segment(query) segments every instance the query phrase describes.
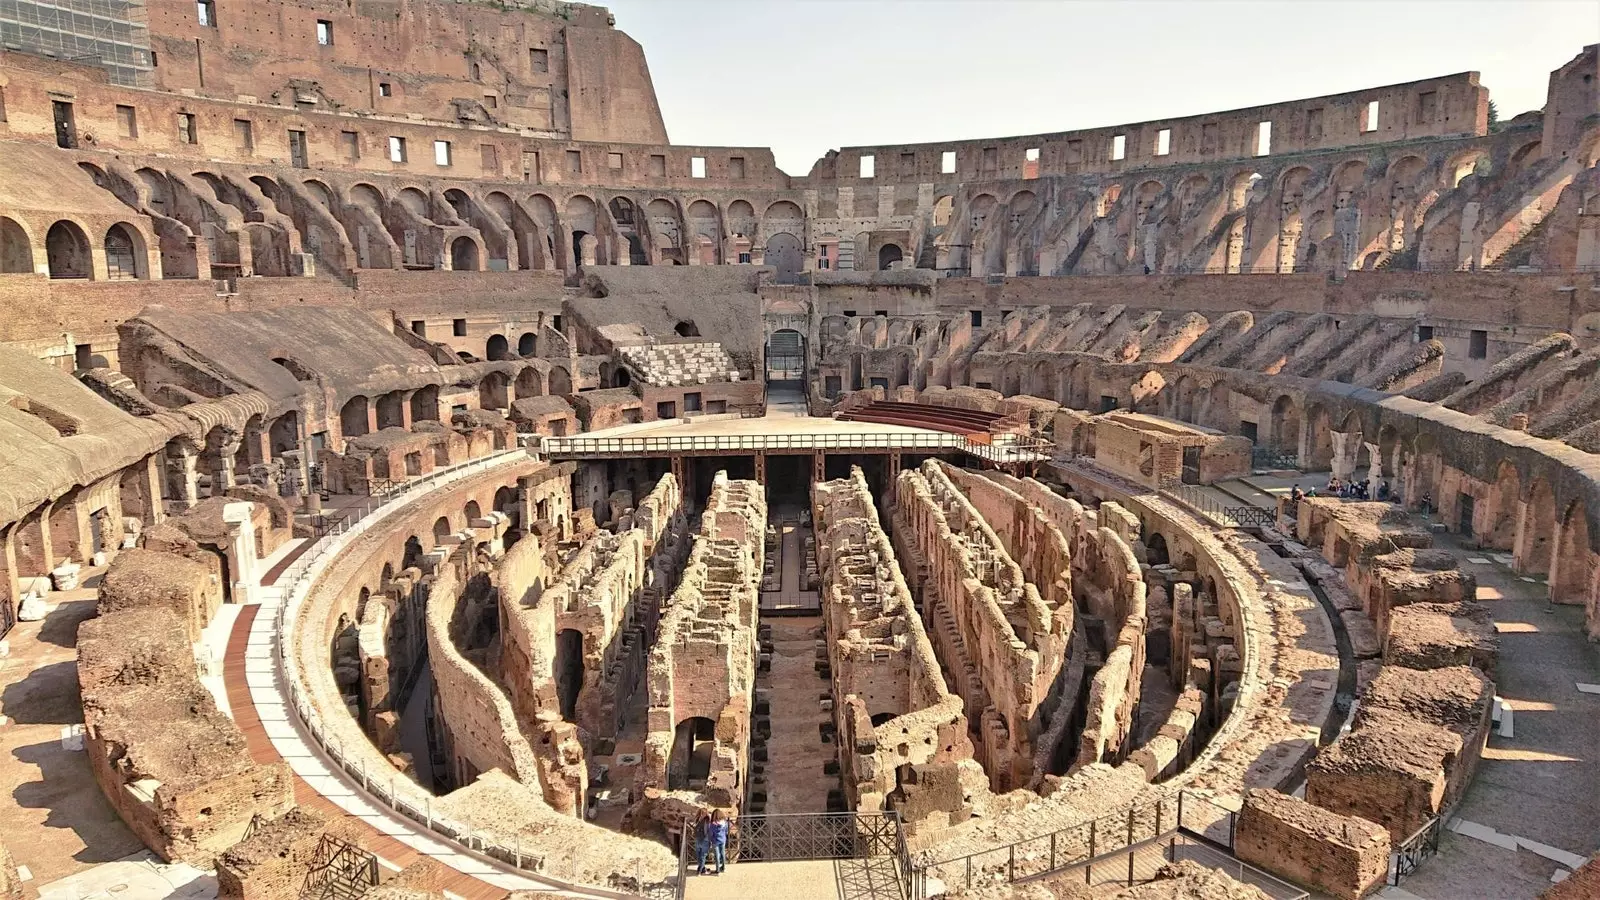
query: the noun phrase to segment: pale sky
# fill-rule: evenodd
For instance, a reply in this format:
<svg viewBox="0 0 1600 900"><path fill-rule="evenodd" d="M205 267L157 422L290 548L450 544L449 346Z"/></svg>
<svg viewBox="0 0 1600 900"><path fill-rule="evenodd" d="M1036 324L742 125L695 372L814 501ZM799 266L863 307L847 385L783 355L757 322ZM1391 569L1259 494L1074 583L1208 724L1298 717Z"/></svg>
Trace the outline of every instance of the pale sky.
<svg viewBox="0 0 1600 900"><path fill-rule="evenodd" d="M672 143L772 147L782 169L800 177L830 148L1009 136L1131 123L1318 96L1467 71L1479 71L1504 120L1544 105L1549 73L1600 39L1600 0L1253 0L1117 0L590 0L613 10L617 26L643 44Z"/></svg>

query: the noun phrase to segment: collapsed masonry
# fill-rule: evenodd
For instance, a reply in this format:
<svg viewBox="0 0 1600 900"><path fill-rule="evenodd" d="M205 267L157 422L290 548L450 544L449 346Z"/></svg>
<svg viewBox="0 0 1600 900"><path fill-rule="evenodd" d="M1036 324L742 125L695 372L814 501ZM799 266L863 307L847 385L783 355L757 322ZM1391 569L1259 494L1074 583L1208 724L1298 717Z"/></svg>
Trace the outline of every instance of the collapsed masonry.
<svg viewBox="0 0 1600 900"><path fill-rule="evenodd" d="M662 612L657 641L651 651L648 668L648 733L636 786L643 793L634 812L635 824L652 819L674 834L702 808L737 809L746 777L757 655L757 626L767 512L764 489L757 481L729 480L725 472L718 473L679 584Z"/></svg>
<svg viewBox="0 0 1600 900"><path fill-rule="evenodd" d="M910 829L936 828L965 820L971 813L970 795L987 789L987 777L973 760L963 699L947 690L940 663L904 579L860 468L853 466L850 478L813 484L813 520L820 535L818 564L823 578L823 612L840 767L847 803L857 812L896 810Z"/></svg>
<svg viewBox="0 0 1600 900"><path fill-rule="evenodd" d="M85 747L93 774L113 807L141 840L164 859L209 867L215 857L240 840L256 814L274 818L293 806L292 775L284 762L264 764L253 761L241 732L199 681L194 652L184 622L174 610L156 607L109 612L80 626L78 642L78 672L85 712Z"/></svg>

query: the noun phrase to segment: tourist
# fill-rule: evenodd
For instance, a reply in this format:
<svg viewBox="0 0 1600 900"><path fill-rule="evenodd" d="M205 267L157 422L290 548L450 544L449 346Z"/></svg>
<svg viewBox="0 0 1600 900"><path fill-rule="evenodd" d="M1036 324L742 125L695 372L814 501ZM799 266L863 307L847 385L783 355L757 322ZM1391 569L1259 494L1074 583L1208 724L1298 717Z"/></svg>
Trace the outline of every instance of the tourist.
<svg viewBox="0 0 1600 900"><path fill-rule="evenodd" d="M726 850L730 824L721 810L713 810L707 832L713 849L716 866L715 874L720 874L725 871L726 861Z"/></svg>
<svg viewBox="0 0 1600 900"><path fill-rule="evenodd" d="M1388 482L1386 480L1381 482L1377 491L1377 499L1380 501L1388 501L1391 490Z"/></svg>
<svg viewBox="0 0 1600 900"><path fill-rule="evenodd" d="M711 844L712 828L712 820L709 813L702 811L697 818L693 831L693 838L695 842L698 864L696 875L703 875L707 873L705 867L707 854Z"/></svg>

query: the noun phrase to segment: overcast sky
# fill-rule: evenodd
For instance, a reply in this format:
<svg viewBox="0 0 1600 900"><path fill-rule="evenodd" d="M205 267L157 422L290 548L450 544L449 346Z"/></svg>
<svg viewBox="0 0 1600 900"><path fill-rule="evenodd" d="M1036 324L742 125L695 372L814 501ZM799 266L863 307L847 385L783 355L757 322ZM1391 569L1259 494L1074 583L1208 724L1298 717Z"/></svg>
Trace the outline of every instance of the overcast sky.
<svg viewBox="0 0 1600 900"><path fill-rule="evenodd" d="M591 0L611 8L618 27L643 44L671 140L676 144L770 146L785 172L803 176L828 148L1019 135L1138 122L1324 95L1472 70L1479 71L1503 119L1543 105L1550 72L1600 38L1600 0L1397 0L1326 2L1319 0L1119 0Z"/></svg>

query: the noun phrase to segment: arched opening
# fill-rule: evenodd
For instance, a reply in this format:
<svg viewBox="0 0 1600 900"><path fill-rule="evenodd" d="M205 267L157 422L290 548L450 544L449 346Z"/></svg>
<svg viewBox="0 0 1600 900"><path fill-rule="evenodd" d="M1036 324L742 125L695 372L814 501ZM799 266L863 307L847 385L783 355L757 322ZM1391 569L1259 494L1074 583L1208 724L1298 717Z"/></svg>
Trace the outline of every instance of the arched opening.
<svg viewBox="0 0 1600 900"><path fill-rule="evenodd" d="M482 518L481 507L475 500L469 500L464 508L464 514L468 525L471 526L480 519Z"/></svg>
<svg viewBox="0 0 1600 900"><path fill-rule="evenodd" d="M519 338L517 348L518 355L525 358L531 358L537 356L537 335L533 332L525 332Z"/></svg>
<svg viewBox="0 0 1600 900"><path fill-rule="evenodd" d="M801 333L793 329L784 329L774 332L769 339L766 349L767 385L790 389L801 389L805 374L805 339Z"/></svg>
<svg viewBox="0 0 1600 900"><path fill-rule="evenodd" d="M572 393L572 385L570 375L564 367L556 366L551 369L549 376L549 394L557 396L564 396Z"/></svg>
<svg viewBox="0 0 1600 900"><path fill-rule="evenodd" d="M107 232L104 243L108 276L108 280L134 280L144 277L147 273L140 252L142 243L130 227L120 223L112 226Z"/></svg>
<svg viewBox="0 0 1600 900"><path fill-rule="evenodd" d="M1593 555L1590 549L1588 525L1585 506L1581 501L1574 501L1568 508L1562 523L1559 552L1549 581L1551 599L1556 602L1581 604L1585 602L1586 595L1593 576Z"/></svg>
<svg viewBox="0 0 1600 900"><path fill-rule="evenodd" d="M571 250L573 259L577 265L595 265L593 250L595 243L587 232L576 230L572 232L572 245Z"/></svg>
<svg viewBox="0 0 1600 900"><path fill-rule="evenodd" d="M558 632L554 664L558 699L562 718L570 722L575 721L577 705L584 680L584 654L582 633L574 629L563 629Z"/></svg>
<svg viewBox="0 0 1600 900"><path fill-rule="evenodd" d="M625 235L629 256L629 264L635 266L645 266L650 264L649 257L640 238L637 234L629 233Z"/></svg>
<svg viewBox="0 0 1600 900"><path fill-rule="evenodd" d="M34 274L33 250L29 239L25 231L19 223L9 218L0 217L0 274Z"/></svg>
<svg viewBox="0 0 1600 900"><path fill-rule="evenodd" d="M899 268L903 258L903 251L897 244L884 244L879 250L878 259L878 268L881 272Z"/></svg>
<svg viewBox="0 0 1600 900"><path fill-rule="evenodd" d="M413 535L407 539L404 547L401 566L402 570L419 567L423 556L423 552L420 540L417 536Z"/></svg>
<svg viewBox="0 0 1600 900"><path fill-rule="evenodd" d="M498 372L491 372L482 379L479 384L479 404L481 409L503 409L509 406L508 389L508 379L505 374Z"/></svg>
<svg viewBox="0 0 1600 900"><path fill-rule="evenodd" d="M1553 489L1547 480L1541 477L1535 480L1529 495L1524 531L1516 558L1517 568L1530 574L1542 574L1550 572L1552 549L1556 528L1556 507Z"/></svg>
<svg viewBox="0 0 1600 900"><path fill-rule="evenodd" d="M767 240L764 261L766 265L774 267L776 271L775 278L779 283L794 282L805 265L800 240L794 235L786 231L771 235Z"/></svg>
<svg viewBox="0 0 1600 900"><path fill-rule="evenodd" d="M680 321L675 325L674 330L679 337L700 337L701 335L697 325L692 321Z"/></svg>
<svg viewBox="0 0 1600 900"><path fill-rule="evenodd" d="M269 446L272 457L277 458L288 452L299 449L299 424L297 411L289 411L273 421L269 428Z"/></svg>
<svg viewBox="0 0 1600 900"><path fill-rule="evenodd" d="M1502 461L1498 469L1493 496L1494 502L1490 511L1491 517L1482 530L1482 539L1485 545L1495 549L1514 550L1520 497L1520 478L1515 465L1508 461Z"/></svg>
<svg viewBox="0 0 1600 900"><path fill-rule="evenodd" d="M454 530L451 525L447 517L441 515L435 522L432 528L432 532L434 540L434 546L437 547L444 543L445 539L452 535Z"/></svg>
<svg viewBox="0 0 1600 900"><path fill-rule="evenodd" d="M1309 424L1309 432L1306 443L1306 458L1302 462L1303 471L1316 472L1329 470L1333 457L1332 430L1329 415L1324 407L1318 406L1313 408L1307 420Z"/></svg>
<svg viewBox="0 0 1600 900"><path fill-rule="evenodd" d="M416 390L411 396L411 413L413 423L421 421L437 421L439 417L438 410L438 402L439 390L437 386L429 385Z"/></svg>
<svg viewBox="0 0 1600 900"><path fill-rule="evenodd" d="M631 383L631 373L624 365L619 365L612 371L611 384L612 387L628 387Z"/></svg>
<svg viewBox="0 0 1600 900"><path fill-rule="evenodd" d="M1147 549L1147 559L1150 566L1157 566L1167 564L1170 560L1167 544L1164 536L1157 532L1154 532L1145 537L1144 542Z"/></svg>
<svg viewBox="0 0 1600 900"><path fill-rule="evenodd" d="M486 353L485 358L492 361L504 360L508 358L509 344L508 340L504 335L496 334L490 336L486 343Z"/></svg>
<svg viewBox="0 0 1600 900"><path fill-rule="evenodd" d="M1271 432L1272 446L1283 453L1294 454L1298 452L1301 428L1299 409L1289 395L1282 395L1275 401L1271 415Z"/></svg>
<svg viewBox="0 0 1600 900"><path fill-rule="evenodd" d="M456 271L479 271L479 252L476 242L467 237L459 237L451 243L451 255L452 269Z"/></svg>
<svg viewBox="0 0 1600 900"><path fill-rule="evenodd" d="M46 235L46 246L49 275L52 279L89 279L92 273L92 258L88 238L80 227L74 223L63 220L52 225Z"/></svg>
<svg viewBox="0 0 1600 900"><path fill-rule="evenodd" d="M523 369L518 375L515 384L515 395L517 399L541 396L545 393L539 370L531 366Z"/></svg>
<svg viewBox="0 0 1600 900"><path fill-rule="evenodd" d="M345 439L356 437L367 434L369 430L368 399L364 396L356 396L351 398L341 407L340 416L341 433Z"/></svg>
<svg viewBox="0 0 1600 900"><path fill-rule="evenodd" d="M690 717L679 723L676 728L668 768L668 790L691 790L704 786L709 774L715 743L715 725L712 719L701 717Z"/></svg>
<svg viewBox="0 0 1600 900"><path fill-rule="evenodd" d="M404 427L405 398L402 392L394 391L380 396L377 400L377 424L379 429Z"/></svg>

